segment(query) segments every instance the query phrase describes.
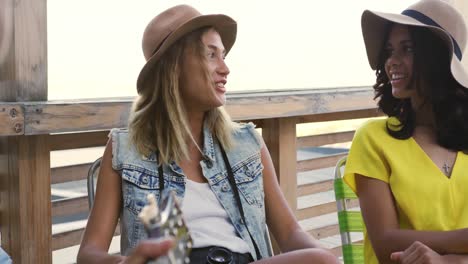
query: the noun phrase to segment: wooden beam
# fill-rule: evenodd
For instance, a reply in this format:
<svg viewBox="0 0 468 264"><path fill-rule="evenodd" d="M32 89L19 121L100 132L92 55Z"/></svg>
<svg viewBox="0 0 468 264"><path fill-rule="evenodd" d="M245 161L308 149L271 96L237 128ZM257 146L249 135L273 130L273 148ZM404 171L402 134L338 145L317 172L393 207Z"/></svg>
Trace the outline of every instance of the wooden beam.
<svg viewBox="0 0 468 264"><path fill-rule="evenodd" d="M300 220L308 219L309 218L326 214L336 212L337 210L336 202L335 201L313 206L297 210L296 213L296 217ZM354 207L358 207L360 202L356 199L352 199L354 200L350 200L346 201L346 203L349 208Z"/></svg>
<svg viewBox="0 0 468 264"><path fill-rule="evenodd" d="M372 89L368 87L356 87L346 88L342 88L295 90L289 90L251 93L247 94L240 93L229 96L226 107L229 113L236 119L264 119L286 117L295 117L307 115L341 111L352 111L364 108L375 108L375 103L372 99L373 95Z"/></svg>
<svg viewBox="0 0 468 264"><path fill-rule="evenodd" d="M50 152L47 135L23 136L26 126L21 126L25 115L18 109L25 109L21 106L17 108L17 119L13 122L14 134L9 127L6 132L2 128L0 155L1 200L2 216L0 228L2 235L1 245L12 258L13 263L52 263L51 242L51 227ZM0 16L0 25L6 22L9 26L1 37L0 56L2 66L0 70L0 102L10 102L22 105L29 101L47 101L47 5L46 0L24 0L20 1L6 0L0 2L0 10L4 16ZM4 137L13 134L17 136ZM4 108L2 103L0 110Z"/></svg>
<svg viewBox="0 0 468 264"><path fill-rule="evenodd" d="M8 151L8 166L2 167L0 175L2 179L2 207L5 211L2 215L1 227L2 239L2 245L12 257L14 263L51 263L51 218L50 159L47 138L44 134L37 136L13 136L1 141Z"/></svg>
<svg viewBox="0 0 468 264"><path fill-rule="evenodd" d="M307 171L324 168L333 167L338 161L340 159L348 154L349 153L345 152L343 153L337 154L316 158L306 160L302 160L297 162L297 171L300 172Z"/></svg>
<svg viewBox="0 0 468 264"><path fill-rule="evenodd" d="M326 180L319 182L306 184L298 186L297 196L301 196L307 195L328 191L333 190L334 184L334 180Z"/></svg>
<svg viewBox="0 0 468 264"><path fill-rule="evenodd" d="M78 196L80 197L62 199L55 201L52 202L52 217L69 215L81 213L89 211L88 198L87 194L83 196Z"/></svg>
<svg viewBox="0 0 468 264"><path fill-rule="evenodd" d="M284 195L293 211L297 208L297 192L296 161L296 124L294 118L282 118L280 119L273 119L265 120L262 129L262 133L265 143L269 150L275 168L279 183Z"/></svg>
<svg viewBox="0 0 468 264"><path fill-rule="evenodd" d="M334 255L338 257L342 256L342 246L337 246L339 247L331 248L330 250ZM362 240L356 240L358 241L353 241L353 244L361 244L361 245L365 242Z"/></svg>
<svg viewBox="0 0 468 264"><path fill-rule="evenodd" d="M52 250L56 250L68 247L74 246L79 244L83 235L84 231L84 227L80 229L72 230L56 234L53 235L52 240Z"/></svg>
<svg viewBox="0 0 468 264"><path fill-rule="evenodd" d="M229 93L226 108L234 120L256 120L289 117L298 117L300 122L324 121L328 118L341 118L337 116L329 117L329 113L339 112L347 116L366 117L376 115L375 104L372 100L372 91L367 87L355 87L351 88L329 89L315 89L288 91L236 93ZM112 98L97 100L70 100L64 101L28 103L24 105L25 117L25 135L86 131L107 130L116 127L126 127L130 109L134 98L127 97L125 98ZM305 117L310 115L319 117L309 119ZM353 114L356 110L360 114Z"/></svg>
<svg viewBox="0 0 468 264"><path fill-rule="evenodd" d="M330 121L345 120L363 118L377 117L382 116L382 113L377 111L376 107L370 106L363 106L362 108L353 110L349 110L330 112L320 113L308 115L303 115L298 118L297 123L306 123L317 122Z"/></svg>
<svg viewBox="0 0 468 264"><path fill-rule="evenodd" d="M329 144L339 143L351 141L354 135L354 131L346 131L344 132L340 132L316 135L301 137L298 138L297 141L298 148L312 147L321 146Z"/></svg>
<svg viewBox="0 0 468 264"><path fill-rule="evenodd" d="M72 181L82 180L87 178L88 171L92 163L86 163L84 164L80 164L60 167L56 167L51 169L52 180L52 184L67 182Z"/></svg>
<svg viewBox="0 0 468 264"><path fill-rule="evenodd" d="M132 103L130 99L126 100L106 100L105 102L61 103L45 103L41 104L33 103L25 105L26 121L25 135L83 131L104 130L108 130L115 127L126 127L128 122L129 114Z"/></svg>
<svg viewBox="0 0 468 264"><path fill-rule="evenodd" d="M108 138L109 131L99 131L97 132L78 133L68 134L60 134L50 135L50 145L52 151L57 150L64 150L80 148L96 147L101 146L105 146L106 142L107 142Z"/></svg>
<svg viewBox="0 0 468 264"><path fill-rule="evenodd" d="M342 255L342 247L340 246L333 248L330 249L331 253L335 255L337 257L341 257Z"/></svg>
<svg viewBox="0 0 468 264"><path fill-rule="evenodd" d="M54 234L52 238L52 250L56 250L72 246L79 245L81 241L84 232L84 228L80 228L78 229L72 230L60 233ZM114 236L120 235L120 226L118 223L115 231Z"/></svg>
<svg viewBox="0 0 468 264"><path fill-rule="evenodd" d="M262 135L273 162L280 187L284 195L286 200L293 211L297 208L297 197L296 192L297 188L296 165L296 124L294 118L282 118L280 119L268 119L263 121L262 128ZM280 251L279 245L273 237L272 244L274 253L278 254Z"/></svg>
<svg viewBox="0 0 468 264"><path fill-rule="evenodd" d="M327 203L321 204L301 209L297 210L296 215L297 219L300 220L308 219L309 218L326 214L336 212L337 210L336 202L329 202Z"/></svg>
<svg viewBox="0 0 468 264"><path fill-rule="evenodd" d="M335 235L340 234L339 225L337 224L333 224L335 225L330 225L318 228L317 228L307 231L308 233L317 239L322 239L331 236Z"/></svg>
<svg viewBox="0 0 468 264"><path fill-rule="evenodd" d="M20 135L24 134L24 118L23 109L20 104L11 103L7 103L0 106L0 135L10 136L13 135Z"/></svg>

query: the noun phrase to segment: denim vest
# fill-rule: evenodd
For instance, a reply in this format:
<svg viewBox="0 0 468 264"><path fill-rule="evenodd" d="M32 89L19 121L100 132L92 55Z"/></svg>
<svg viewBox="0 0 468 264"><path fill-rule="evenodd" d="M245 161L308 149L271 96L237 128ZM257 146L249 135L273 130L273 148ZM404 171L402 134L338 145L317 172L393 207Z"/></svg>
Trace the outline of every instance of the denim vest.
<svg viewBox="0 0 468 264"><path fill-rule="evenodd" d="M122 209L120 217L121 233L121 254L128 255L140 240L148 238L142 222L138 219L138 214L146 203L146 198L149 193L154 193L159 200L159 188L158 167L155 153L145 157L138 153L130 141L127 130L115 129L111 131L113 151L112 165L114 170L118 171L122 178ZM249 230L258 247L262 257L268 257L267 242L264 235L266 230L262 166L260 153L261 143L259 134L254 130L254 124L240 124L240 128L233 133L234 148L226 151L235 179ZM212 190L226 211L239 236L248 243L252 256L257 259L256 253L251 239L242 219L227 177L227 172L218 143L209 130L205 126L203 131L204 137L203 153L210 159L200 161L203 174ZM163 165L164 183L165 189L174 191L182 203L185 190L185 177L181 168L174 162Z"/></svg>

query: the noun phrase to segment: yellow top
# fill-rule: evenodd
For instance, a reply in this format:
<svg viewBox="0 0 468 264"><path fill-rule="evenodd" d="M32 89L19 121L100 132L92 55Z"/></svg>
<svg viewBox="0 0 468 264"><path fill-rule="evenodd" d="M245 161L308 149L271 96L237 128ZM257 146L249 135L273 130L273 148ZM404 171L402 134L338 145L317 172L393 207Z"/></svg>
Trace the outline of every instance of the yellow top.
<svg viewBox="0 0 468 264"><path fill-rule="evenodd" d="M412 137L405 140L396 139L390 136L386 130L387 119L369 121L356 131L347 161L344 180L356 193L355 173L383 181L389 184L395 199L398 213L400 228L405 229L440 231L446 231L468 227L468 155L459 151L452 171L451 178L446 177ZM379 264L366 233L364 235L364 243L365 263Z"/></svg>

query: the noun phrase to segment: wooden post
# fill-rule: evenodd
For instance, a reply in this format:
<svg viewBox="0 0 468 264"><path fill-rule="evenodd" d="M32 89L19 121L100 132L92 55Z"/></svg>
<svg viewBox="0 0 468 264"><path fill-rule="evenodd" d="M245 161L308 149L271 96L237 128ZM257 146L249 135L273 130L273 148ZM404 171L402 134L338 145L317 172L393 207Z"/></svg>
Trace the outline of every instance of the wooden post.
<svg viewBox="0 0 468 264"><path fill-rule="evenodd" d="M277 118L264 120L262 127L262 135L270 153L275 169L281 189L289 205L294 213L296 213L297 207L297 172L296 174L297 162L296 135L296 122L295 118ZM271 236L273 248L275 255L280 253L279 247L273 236Z"/></svg>
<svg viewBox="0 0 468 264"><path fill-rule="evenodd" d="M293 212L296 212L297 208L297 172L296 174L297 162L296 135L296 122L295 118L280 118L276 119L268 119L264 121L262 128L262 135L271 155L280 186Z"/></svg>
<svg viewBox="0 0 468 264"><path fill-rule="evenodd" d="M0 204L1 216L0 221L1 245L13 259L13 263L52 263L51 244L51 212L50 173L50 155L48 142L48 135L30 136L24 136L24 124L16 123L14 130L19 135L0 137ZM47 101L47 49L46 0L2 0L0 6L0 101L8 102ZM10 116L15 119L15 112Z"/></svg>

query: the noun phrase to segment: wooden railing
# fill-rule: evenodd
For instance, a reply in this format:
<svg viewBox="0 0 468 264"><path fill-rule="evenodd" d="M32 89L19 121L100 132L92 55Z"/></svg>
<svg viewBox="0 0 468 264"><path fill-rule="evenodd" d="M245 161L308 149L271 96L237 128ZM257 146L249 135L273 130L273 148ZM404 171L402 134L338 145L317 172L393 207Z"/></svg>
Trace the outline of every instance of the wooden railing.
<svg viewBox="0 0 468 264"><path fill-rule="evenodd" d="M89 163L50 168L50 151L64 150L103 146L107 140L108 130L114 127L125 127L133 98L112 98L114 99L0 103L0 134L2 145L10 148L6 158L21 157L26 161L7 162L4 157L0 155L0 164L6 164L7 172L2 171L1 183L7 183L7 188L2 187L1 213L0 224L2 235L2 245L13 257L16 263L29 263L30 259L40 259L39 263L51 263L51 251L79 244L83 230L81 227L52 235L51 221L52 217L69 215L88 212L87 198L85 195L51 202L50 189L51 184L80 180L85 178L89 167ZM296 131L297 124L374 117L378 116L370 87L349 88L237 93L229 94L226 108L235 121L252 121L262 129L262 134L271 154L282 190L290 206L295 209L297 218L302 220L335 212L337 207L333 201L298 209L298 197L332 190L332 180L329 178L298 186L297 173L331 167L346 153L341 153L305 160L297 160L297 150L306 148L351 141L354 131L330 131L325 134L311 135L297 138ZM330 224L310 229L309 233L319 238L328 237L339 233L336 221ZM34 194L28 198L41 197L41 199L19 202L9 197L25 198L15 194L20 189ZM27 229L23 229L25 222L29 224ZM340 253L339 247L333 250Z"/></svg>

